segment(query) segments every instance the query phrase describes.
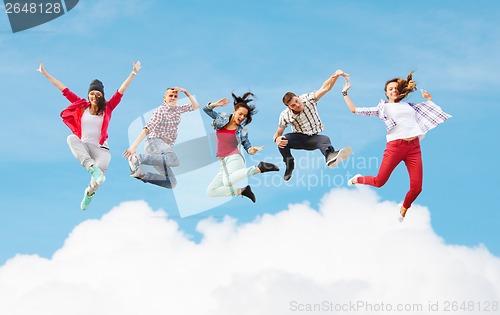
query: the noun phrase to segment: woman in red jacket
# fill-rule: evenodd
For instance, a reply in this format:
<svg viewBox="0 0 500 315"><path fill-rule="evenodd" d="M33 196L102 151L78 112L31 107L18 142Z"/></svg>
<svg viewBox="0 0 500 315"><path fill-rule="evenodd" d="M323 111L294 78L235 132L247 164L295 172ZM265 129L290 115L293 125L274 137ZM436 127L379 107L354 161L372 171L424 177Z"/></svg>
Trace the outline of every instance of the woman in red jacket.
<svg viewBox="0 0 500 315"><path fill-rule="evenodd" d="M96 79L91 82L88 91L88 100L87 100L76 95L63 84L47 72L41 61L38 70L72 103L60 113L64 123L70 128L73 134L67 137L67 142L73 154L91 175L90 183L85 190L84 197L81 203L81 210L87 210L97 188L106 181L104 174L108 167L111 157L108 145L106 141L108 137L107 131L112 114L112 112L120 102L123 95L130 83L141 67L140 60L136 63L132 62L133 70L113 96L107 102L104 96L104 87L101 81Z"/></svg>

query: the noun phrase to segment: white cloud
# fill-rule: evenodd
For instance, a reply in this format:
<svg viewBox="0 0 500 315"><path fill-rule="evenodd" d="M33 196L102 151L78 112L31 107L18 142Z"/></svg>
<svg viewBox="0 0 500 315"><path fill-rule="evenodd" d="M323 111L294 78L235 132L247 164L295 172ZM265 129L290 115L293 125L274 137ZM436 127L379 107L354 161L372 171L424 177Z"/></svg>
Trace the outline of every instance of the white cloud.
<svg viewBox="0 0 500 315"><path fill-rule="evenodd" d="M369 314L369 307L423 307L416 314L437 314L428 310L429 303L439 302L441 313L447 301L476 302L469 314L480 314L478 307L500 300L500 260L481 245L474 248L446 244L431 228L429 209L418 205L412 207L404 224L397 222L397 205L392 202L381 201L372 189L362 187L353 190L335 189L325 196L317 211L307 204L291 204L288 209L273 215L267 214L251 223L241 224L229 216L220 221L205 218L197 227L204 238L197 244L181 231L175 221L165 217L163 211L152 211L145 202L124 202L98 220L87 220L76 227L59 250L49 260L37 256L17 255L0 268L0 314L16 315L107 314L294 314L300 309L317 308L328 314L336 307L361 307L349 314Z"/></svg>

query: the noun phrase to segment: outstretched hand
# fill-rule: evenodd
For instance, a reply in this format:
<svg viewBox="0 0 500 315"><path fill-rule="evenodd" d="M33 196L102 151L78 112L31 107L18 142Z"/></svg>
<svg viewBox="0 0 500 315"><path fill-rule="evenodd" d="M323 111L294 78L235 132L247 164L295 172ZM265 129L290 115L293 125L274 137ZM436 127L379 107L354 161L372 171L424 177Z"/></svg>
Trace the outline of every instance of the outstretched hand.
<svg viewBox="0 0 500 315"><path fill-rule="evenodd" d="M429 101L433 100L432 99L432 96L427 90L421 89L422 96L428 100Z"/></svg>
<svg viewBox="0 0 500 315"><path fill-rule="evenodd" d="M342 92L346 92L350 89L351 85L351 84L347 78L346 77L346 82L345 82L343 87Z"/></svg>
<svg viewBox="0 0 500 315"><path fill-rule="evenodd" d="M221 99L216 102L209 104L213 107L220 107L228 105L230 101L229 100L228 98L223 98Z"/></svg>
<svg viewBox="0 0 500 315"><path fill-rule="evenodd" d="M346 73L342 70L338 69L338 71L337 69L333 75L335 77L343 76L345 78L349 77L349 74Z"/></svg>
<svg viewBox="0 0 500 315"><path fill-rule="evenodd" d="M132 61L133 71L137 73L141 68L141 62L139 61L136 62L138 63L134 63L134 61Z"/></svg>
<svg viewBox="0 0 500 315"><path fill-rule="evenodd" d="M248 150L248 152L250 155L254 155L257 152L263 150L264 146L262 146L258 147L254 146L252 147Z"/></svg>
<svg viewBox="0 0 500 315"><path fill-rule="evenodd" d="M39 72L43 74L47 73L46 72L46 71L43 65L42 61L40 61L40 64L37 70Z"/></svg>

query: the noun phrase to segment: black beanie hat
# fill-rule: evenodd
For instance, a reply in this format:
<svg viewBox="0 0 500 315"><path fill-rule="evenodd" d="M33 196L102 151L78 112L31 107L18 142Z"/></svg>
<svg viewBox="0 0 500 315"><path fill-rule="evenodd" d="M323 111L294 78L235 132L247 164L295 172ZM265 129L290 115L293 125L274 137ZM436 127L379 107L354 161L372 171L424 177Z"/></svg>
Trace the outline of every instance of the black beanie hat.
<svg viewBox="0 0 500 315"><path fill-rule="evenodd" d="M91 91L95 90L101 92L104 96L104 88L103 84L100 80L96 79L94 79L90 84L88 92L90 93Z"/></svg>

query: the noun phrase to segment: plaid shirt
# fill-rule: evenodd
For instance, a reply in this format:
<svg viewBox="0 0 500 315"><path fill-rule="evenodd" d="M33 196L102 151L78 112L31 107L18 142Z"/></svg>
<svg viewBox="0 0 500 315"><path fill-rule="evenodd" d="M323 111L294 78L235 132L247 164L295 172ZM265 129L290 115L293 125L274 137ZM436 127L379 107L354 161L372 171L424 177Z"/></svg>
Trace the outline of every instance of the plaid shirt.
<svg viewBox="0 0 500 315"><path fill-rule="evenodd" d="M178 133L178 129L181 119L181 114L190 111L194 111L193 105L189 104L172 107L164 103L153 113L151 118L144 128L148 129L150 138L160 138L164 140L169 146L173 146L176 140Z"/></svg>
<svg viewBox="0 0 500 315"><path fill-rule="evenodd" d="M317 102L315 96L315 91L305 94L299 96L305 108L300 113L296 114L290 109L288 108L281 112L279 119L279 127L286 128L290 124L292 128L292 133L300 133L305 134L311 136L320 133L323 129L323 125L319 116L317 109Z"/></svg>
<svg viewBox="0 0 500 315"><path fill-rule="evenodd" d="M424 133L434 128L452 116L442 111L440 107L431 101L426 101L418 104L410 103L406 103L409 105L416 111L416 121ZM388 101L381 100L377 106L373 107L356 108L355 114L366 116L377 116L385 122L387 133L398 124L393 119L389 118L385 112L385 105Z"/></svg>

